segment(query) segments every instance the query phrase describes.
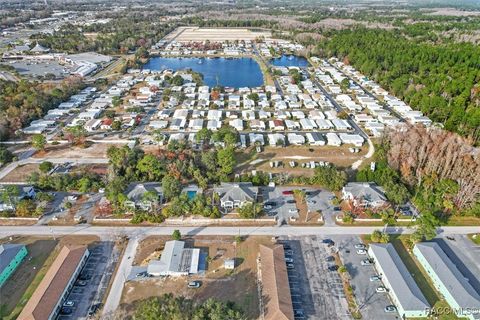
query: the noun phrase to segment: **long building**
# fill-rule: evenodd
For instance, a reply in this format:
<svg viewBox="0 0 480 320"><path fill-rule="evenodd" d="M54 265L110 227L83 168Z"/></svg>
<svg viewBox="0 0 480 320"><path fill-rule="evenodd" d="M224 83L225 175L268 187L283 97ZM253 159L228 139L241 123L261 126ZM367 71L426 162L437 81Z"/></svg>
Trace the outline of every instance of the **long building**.
<svg viewBox="0 0 480 320"><path fill-rule="evenodd" d="M443 250L438 243L433 242L417 243L413 250L415 256L421 264L431 279L436 289L440 292L457 316L472 320L476 320L480 319L480 296L468 281L461 273L456 266Z"/></svg>
<svg viewBox="0 0 480 320"><path fill-rule="evenodd" d="M25 245L21 244L4 244L0 246L0 288L15 271L24 259L27 254L27 250Z"/></svg>
<svg viewBox="0 0 480 320"><path fill-rule="evenodd" d="M89 252L86 246L64 246L61 250L42 280L27 303L17 319L20 320L46 320L55 319L58 315L67 296L73 286L76 279L80 273L89 256Z"/></svg>
<svg viewBox="0 0 480 320"><path fill-rule="evenodd" d="M429 313L430 306L426 299L393 246L391 243L386 244L370 244L368 251L369 255L373 258L375 267L382 278L382 280L390 295L392 301L397 308L400 317L406 318L427 317Z"/></svg>
<svg viewBox="0 0 480 320"><path fill-rule="evenodd" d="M261 277L263 306L264 320L293 320L294 318L293 308L285 260L284 249L282 245L276 245L273 247L268 247L261 244L260 249Z"/></svg>
<svg viewBox="0 0 480 320"><path fill-rule="evenodd" d="M200 250L199 248L185 248L185 241L172 240L165 243L164 249L159 260L154 260L150 262L147 268L147 273L153 276L187 276L190 274L194 274L198 273L199 266Z"/></svg>

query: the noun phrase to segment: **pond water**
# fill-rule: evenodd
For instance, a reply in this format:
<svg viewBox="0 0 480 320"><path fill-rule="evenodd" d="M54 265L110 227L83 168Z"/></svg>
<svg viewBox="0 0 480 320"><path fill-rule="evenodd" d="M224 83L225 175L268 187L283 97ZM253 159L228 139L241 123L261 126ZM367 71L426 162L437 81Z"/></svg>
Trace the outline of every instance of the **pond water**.
<svg viewBox="0 0 480 320"><path fill-rule="evenodd" d="M167 69L171 69L175 71L180 70L190 69L196 72L203 74L203 79L205 84L211 87L218 85L237 88L242 87L255 87L262 86L264 82L262 72L257 62L251 58L191 58L171 57L167 58L163 57L152 57L142 68L158 71Z"/></svg>
<svg viewBox="0 0 480 320"><path fill-rule="evenodd" d="M278 66L289 67L293 66L302 67L308 67L309 63L307 59L303 57L299 56L291 55L282 55L281 57L272 59L271 58L270 63L274 66Z"/></svg>

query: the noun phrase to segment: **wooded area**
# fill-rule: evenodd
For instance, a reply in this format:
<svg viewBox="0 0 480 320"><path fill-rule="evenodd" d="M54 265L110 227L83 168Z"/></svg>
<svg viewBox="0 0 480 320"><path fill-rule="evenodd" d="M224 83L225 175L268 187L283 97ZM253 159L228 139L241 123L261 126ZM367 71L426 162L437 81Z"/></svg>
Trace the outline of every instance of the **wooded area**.
<svg viewBox="0 0 480 320"><path fill-rule="evenodd" d="M353 66L366 75L372 78L389 91L409 104L415 109L420 110L436 122L442 123L447 130L456 132L470 139L475 144L480 143L480 51L477 46L467 43L460 43L441 45L433 45L426 43L418 43L414 40L410 40L392 31L358 28L351 30L339 31L330 38L319 43L320 53L326 57L335 56Z"/></svg>
<svg viewBox="0 0 480 320"><path fill-rule="evenodd" d="M54 108L60 103L67 100L73 94L85 86L79 78L70 77L66 79L60 84L52 84L35 82L31 82L24 80L16 82L0 80L0 140L4 140L14 135L16 131L20 129L32 120L39 118L45 114L50 109Z"/></svg>

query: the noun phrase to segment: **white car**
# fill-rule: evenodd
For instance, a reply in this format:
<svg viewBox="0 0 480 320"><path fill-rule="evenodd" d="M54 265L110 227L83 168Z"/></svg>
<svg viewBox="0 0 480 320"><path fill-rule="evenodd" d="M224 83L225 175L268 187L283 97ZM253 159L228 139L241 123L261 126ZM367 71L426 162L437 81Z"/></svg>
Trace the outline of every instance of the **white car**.
<svg viewBox="0 0 480 320"><path fill-rule="evenodd" d="M62 305L65 307L73 307L75 304L75 302L70 300L68 301L67 301Z"/></svg>
<svg viewBox="0 0 480 320"><path fill-rule="evenodd" d="M374 275L370 277L370 281L380 281L381 279L381 277L377 275Z"/></svg>
<svg viewBox="0 0 480 320"><path fill-rule="evenodd" d="M376 292L381 293L383 293L387 291L385 287L381 286L380 286L376 288Z"/></svg>
<svg viewBox="0 0 480 320"><path fill-rule="evenodd" d="M298 212L298 210L296 209L289 209L289 213L292 214L297 214Z"/></svg>
<svg viewBox="0 0 480 320"><path fill-rule="evenodd" d="M362 255L366 255L367 253L368 252L364 249L358 249L356 252L357 254Z"/></svg>
<svg viewBox="0 0 480 320"><path fill-rule="evenodd" d="M354 245L355 249L365 249L366 247L363 243L359 243Z"/></svg>

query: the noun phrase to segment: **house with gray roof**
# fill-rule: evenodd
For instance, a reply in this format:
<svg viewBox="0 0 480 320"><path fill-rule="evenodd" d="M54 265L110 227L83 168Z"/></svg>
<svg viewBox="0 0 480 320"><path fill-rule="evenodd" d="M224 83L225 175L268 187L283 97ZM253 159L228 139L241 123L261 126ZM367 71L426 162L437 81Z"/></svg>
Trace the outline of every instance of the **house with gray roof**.
<svg viewBox="0 0 480 320"><path fill-rule="evenodd" d="M381 277L384 285L388 291L392 302L396 307L401 318L413 318L428 317L430 306L428 302L400 257L391 243L386 244L370 244L368 251L369 256L374 259L374 265L378 273Z"/></svg>
<svg viewBox="0 0 480 320"><path fill-rule="evenodd" d="M342 188L342 200L349 200L353 201L354 205L364 207L377 208L383 206L387 204L387 199L384 190L378 186L374 183L366 182L350 182Z"/></svg>
<svg viewBox="0 0 480 320"><path fill-rule="evenodd" d="M447 255L437 242L422 242L415 245L413 251L414 255L423 267L433 283L436 289L440 292L457 316L461 318L466 318L470 320L476 320L480 319L480 295L472 286L468 279L464 277L453 261Z"/></svg>
<svg viewBox="0 0 480 320"><path fill-rule="evenodd" d="M149 263L147 269L147 274L154 276L187 276L190 274L196 274L199 270L200 248L185 248L185 242L176 240L175 240L165 242L165 246L159 260L154 260Z"/></svg>
<svg viewBox="0 0 480 320"><path fill-rule="evenodd" d="M128 186L125 194L128 199L124 203L125 206L132 209L139 209L147 211L151 210L155 204L161 204L163 200L163 191L160 183L154 182L147 182L145 183L133 183Z"/></svg>
<svg viewBox="0 0 480 320"><path fill-rule="evenodd" d="M214 192L218 194L220 198L220 207L227 209L239 208L248 203L252 203L256 201L258 192L258 187L253 186L253 184L249 182L238 182L236 183L223 183L218 187L214 188Z"/></svg>

